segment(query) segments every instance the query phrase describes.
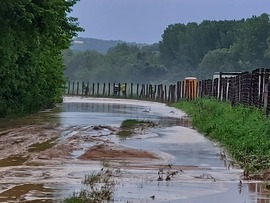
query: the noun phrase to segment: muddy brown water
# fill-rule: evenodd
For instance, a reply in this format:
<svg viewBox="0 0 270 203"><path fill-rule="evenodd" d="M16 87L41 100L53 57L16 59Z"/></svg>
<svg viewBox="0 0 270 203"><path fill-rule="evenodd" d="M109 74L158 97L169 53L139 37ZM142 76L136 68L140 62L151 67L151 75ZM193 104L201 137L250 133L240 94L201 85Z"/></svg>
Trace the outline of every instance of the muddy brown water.
<svg viewBox="0 0 270 203"><path fill-rule="evenodd" d="M42 112L27 118L1 123L0 140L2 148L16 146L9 150L2 149L2 157L0 161L0 202L62 202L64 198L68 197L81 189L81 182L85 174L90 174L97 171L102 167L100 161L82 161L77 158L90 147L104 142L121 144L125 146L152 152L159 155L163 159L152 161L138 160L134 161L130 160L117 161L121 170L121 177L118 177L113 202L144 202L217 203L245 203L270 203L269 197L270 193L267 187L267 183L252 181L243 181L242 186L238 185L242 172L238 167L229 167L230 159L223 160L219 155L222 150L217 144L210 141L193 129L189 120L183 112L158 103L131 100L76 98L66 97L62 105L52 111ZM97 132L90 130L91 126L104 125L118 128L124 119L136 119L151 120L158 124L155 128L143 130L136 135L125 140L120 140L107 129ZM172 170L183 169L183 173L177 175L169 181L158 181L158 167L172 164ZM69 141L73 146L72 151L66 149L65 144L62 149L65 153L59 151L47 153L43 153L59 144ZM36 135L39 142L29 143L27 135L29 139ZM84 135L84 141L80 142L75 138ZM29 146L24 150L19 150L22 144ZM35 125L45 124L40 128L36 128ZM14 144L5 146L5 142ZM95 141L88 142L89 137ZM23 127L16 130L17 125ZM28 135L33 132L33 136Z"/></svg>

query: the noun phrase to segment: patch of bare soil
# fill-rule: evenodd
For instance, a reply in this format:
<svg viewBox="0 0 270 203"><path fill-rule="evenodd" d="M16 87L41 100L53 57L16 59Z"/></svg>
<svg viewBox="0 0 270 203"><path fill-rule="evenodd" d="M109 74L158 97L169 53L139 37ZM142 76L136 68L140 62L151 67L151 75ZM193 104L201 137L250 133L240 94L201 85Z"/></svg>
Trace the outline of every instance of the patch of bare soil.
<svg viewBox="0 0 270 203"><path fill-rule="evenodd" d="M94 146L89 149L82 155L79 158L83 160L100 160L100 158L107 160L121 160L140 159L158 159L158 156L157 156L153 153L136 149L128 148L123 146L117 145L100 144Z"/></svg>
<svg viewBox="0 0 270 203"><path fill-rule="evenodd" d="M55 125L49 124L45 124L43 125L29 125L21 127L14 128L3 131L0 134L0 150L1 158L4 159L10 157L8 156L20 155L24 155L29 154L28 149L30 149L34 144L41 143L45 142L53 138L57 139L58 138L60 137L61 129L60 129Z"/></svg>
<svg viewBox="0 0 270 203"><path fill-rule="evenodd" d="M42 159L47 160L55 158L70 158L70 156L73 150L73 147L71 145L65 144L57 144L57 145L51 148L44 151L45 152L40 152L37 157L38 159Z"/></svg>
<svg viewBox="0 0 270 203"><path fill-rule="evenodd" d="M107 159L108 160L128 160L132 159L136 160L145 159L143 160L160 159L157 155L153 153L136 149L126 147L119 144L118 139L116 139L116 135L119 129L109 126L90 126L88 127L72 126L65 128L50 124L44 124L42 125L26 125L26 126L9 129L5 131L0 132L0 149L1 157L0 162L6 162L1 164L2 166L27 165L35 165L58 164L78 158L82 160L94 161ZM73 152L75 151L81 151L82 155L79 157L74 157ZM16 155L17 160L12 161ZM25 158L20 160L20 156ZM114 140L112 141L112 136L114 136Z"/></svg>

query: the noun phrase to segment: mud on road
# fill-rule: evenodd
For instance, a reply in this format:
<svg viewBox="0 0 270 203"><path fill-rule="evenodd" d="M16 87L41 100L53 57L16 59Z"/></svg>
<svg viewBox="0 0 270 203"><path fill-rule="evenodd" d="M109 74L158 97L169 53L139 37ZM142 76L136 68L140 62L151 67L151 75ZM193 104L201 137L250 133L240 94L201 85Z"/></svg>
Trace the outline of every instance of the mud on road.
<svg viewBox="0 0 270 203"><path fill-rule="evenodd" d="M0 192L0 202L26 202L31 200L35 200L39 196L44 202L47 199L49 203L52 197L47 197L48 188L44 188L43 183L48 183L52 182L57 183L73 182L75 179L67 180L72 173L76 173L78 169L70 168L62 165L83 164L91 163L99 168L102 161L108 161L119 166L124 162L127 168L129 162L135 164L133 168L136 168L136 163L139 164L154 162L163 159L155 153L136 149L121 145L117 136L118 128L110 126L76 126L62 127L51 124L42 124L40 125L25 125L11 128L1 131L0 136ZM158 165L152 164L153 168L158 167ZM39 194L30 194L34 191Z"/></svg>
<svg viewBox="0 0 270 203"><path fill-rule="evenodd" d="M0 167L6 166L25 165L31 166L32 165L40 165L47 164L48 162L57 164L57 162L62 163L65 161L71 161L72 159L91 160L98 160L105 159L110 160L135 159L159 159L158 155L153 153L131 148L124 146L122 146L118 140L116 135L119 129L109 126L91 126L87 127L73 126L66 128L62 128L58 126L50 124L45 124L43 125L32 125L9 129L1 132L0 135L0 152L1 154ZM73 151L80 151L80 156L73 155Z"/></svg>
<svg viewBox="0 0 270 203"><path fill-rule="evenodd" d="M243 182L242 193L239 193L238 183L242 170L236 168L228 170L219 159L216 153L220 152L218 147L207 141L204 137L187 126L178 126L179 120L183 115L175 111L156 104L147 104L138 108L134 106L121 106L119 101L114 101L115 105L100 104L92 99L93 104L67 103L68 108L55 123L49 115L48 122L36 122L40 119L33 118L28 122L17 125L0 130L0 202L14 203L25 202L43 202L47 203L58 202L78 191L81 187L84 175L100 171L103 163L110 163L110 167L121 171L121 176L116 179L119 183L115 192L115 202L168 202L187 203L191 202L210 203L213 197L217 197L220 203L228 203L227 198L231 196L232 202L242 203L247 199L249 185ZM112 120L117 122L127 117L136 118L150 118L158 121L156 112L167 112L165 123L170 124L159 128L153 129L137 129L137 135L124 142L116 136L119 130L118 125L110 124ZM162 181L159 181L160 169L171 164L171 160L175 160L169 172L185 171L173 177L173 181L165 181L166 175L166 170ZM98 123L110 115L110 120L98 125L90 125L89 122ZM70 122L60 122L60 119L66 119ZM145 109L151 109L151 112L144 112ZM258 187L257 182L252 185ZM78 106L80 111L76 114ZM131 114L124 116L126 112ZM154 194L155 200L151 199Z"/></svg>

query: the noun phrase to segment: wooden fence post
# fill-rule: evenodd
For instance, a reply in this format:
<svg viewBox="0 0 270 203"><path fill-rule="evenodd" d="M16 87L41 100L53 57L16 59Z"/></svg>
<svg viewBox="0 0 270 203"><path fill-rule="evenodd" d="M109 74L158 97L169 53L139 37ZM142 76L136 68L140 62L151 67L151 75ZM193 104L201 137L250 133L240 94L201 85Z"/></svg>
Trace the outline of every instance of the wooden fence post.
<svg viewBox="0 0 270 203"><path fill-rule="evenodd" d="M146 93L145 96L147 100L149 97L149 86L150 85L146 84Z"/></svg>
<svg viewBox="0 0 270 203"><path fill-rule="evenodd" d="M122 84L118 83L118 95L117 96L119 97L121 93L121 85Z"/></svg>
<svg viewBox="0 0 270 203"><path fill-rule="evenodd" d="M167 100L167 85L164 85L165 92L164 93L164 100L165 98L164 102L168 101Z"/></svg>
<svg viewBox="0 0 270 203"><path fill-rule="evenodd" d="M87 82L86 91L85 92L85 96L88 96L89 94L89 90L90 86L89 88L89 82Z"/></svg>
<svg viewBox="0 0 270 203"><path fill-rule="evenodd" d="M131 83L130 91L130 95L132 99L133 97L133 83Z"/></svg>
<svg viewBox="0 0 270 203"><path fill-rule="evenodd" d="M105 91L106 83L103 83L103 97L105 97Z"/></svg>
<svg viewBox="0 0 270 203"><path fill-rule="evenodd" d="M108 83L108 95L110 98L111 89L111 85L112 84Z"/></svg>
<svg viewBox="0 0 270 203"><path fill-rule="evenodd" d="M100 85L101 84L97 83L97 89L96 96L99 96L99 89Z"/></svg>
<svg viewBox="0 0 270 203"><path fill-rule="evenodd" d="M178 81L177 84L176 90L176 94L177 96L176 95L177 102L179 102L181 97L181 81Z"/></svg>
<svg viewBox="0 0 270 203"><path fill-rule="evenodd" d="M68 90L67 94L70 95L70 81L68 81Z"/></svg>
<svg viewBox="0 0 270 203"><path fill-rule="evenodd" d="M81 95L83 96L84 95L84 91L85 87L84 82L82 82L82 86Z"/></svg>
<svg viewBox="0 0 270 203"><path fill-rule="evenodd" d="M125 87L124 92L124 98L126 98L127 94L127 83L123 84L125 85L124 89Z"/></svg>
<svg viewBox="0 0 270 203"><path fill-rule="evenodd" d="M137 92L136 90L137 94L138 99L139 97L139 84L137 82Z"/></svg>
<svg viewBox="0 0 270 203"><path fill-rule="evenodd" d="M164 100L164 94L163 85L161 83L160 87L161 101L163 104Z"/></svg>
<svg viewBox="0 0 270 203"><path fill-rule="evenodd" d="M156 100L157 89L157 85L154 85L153 99L154 100Z"/></svg>
<svg viewBox="0 0 270 203"><path fill-rule="evenodd" d="M167 101L169 104L171 97L171 85L169 85L168 90L168 94Z"/></svg>
<svg viewBox="0 0 270 203"><path fill-rule="evenodd" d="M78 97L79 93L79 82L77 82L77 84L76 88L77 88L76 94Z"/></svg>
<svg viewBox="0 0 270 203"><path fill-rule="evenodd" d="M93 83L92 86L92 96L96 95L95 94L95 83Z"/></svg>
<svg viewBox="0 0 270 203"><path fill-rule="evenodd" d="M75 82L73 80L72 87L72 95L76 94L75 93Z"/></svg>

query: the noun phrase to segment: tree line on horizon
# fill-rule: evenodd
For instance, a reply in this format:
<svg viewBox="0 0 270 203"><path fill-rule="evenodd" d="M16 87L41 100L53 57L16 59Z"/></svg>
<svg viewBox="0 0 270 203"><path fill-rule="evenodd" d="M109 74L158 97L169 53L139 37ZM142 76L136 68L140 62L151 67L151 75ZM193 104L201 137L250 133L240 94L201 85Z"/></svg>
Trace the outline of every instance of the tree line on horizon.
<svg viewBox="0 0 270 203"><path fill-rule="evenodd" d="M128 42L126 42L122 40L105 40L92 38L78 37L77 37L72 40L72 42L70 48L71 49L75 52L82 52L86 50L90 50L100 52L98 53L106 54L109 49L109 48L117 46L118 44L125 43L128 45L135 45L139 47L142 47L149 44L142 43Z"/></svg>
<svg viewBox="0 0 270 203"><path fill-rule="evenodd" d="M266 68L270 66L270 23L268 14L263 14L259 16L253 16L247 19L235 20L212 21L206 20L198 24L194 22L183 24L179 23L170 25L165 29L160 42L150 45L139 47L135 45L129 45L126 43L121 43L116 46L109 49L105 55L92 50L88 50L81 52L76 52L70 49L64 51L65 75L69 80L73 80L95 82L123 82L146 83L172 83L183 79L188 76L194 76L200 79L206 79L211 78L214 72L239 72L248 71L257 68Z"/></svg>

